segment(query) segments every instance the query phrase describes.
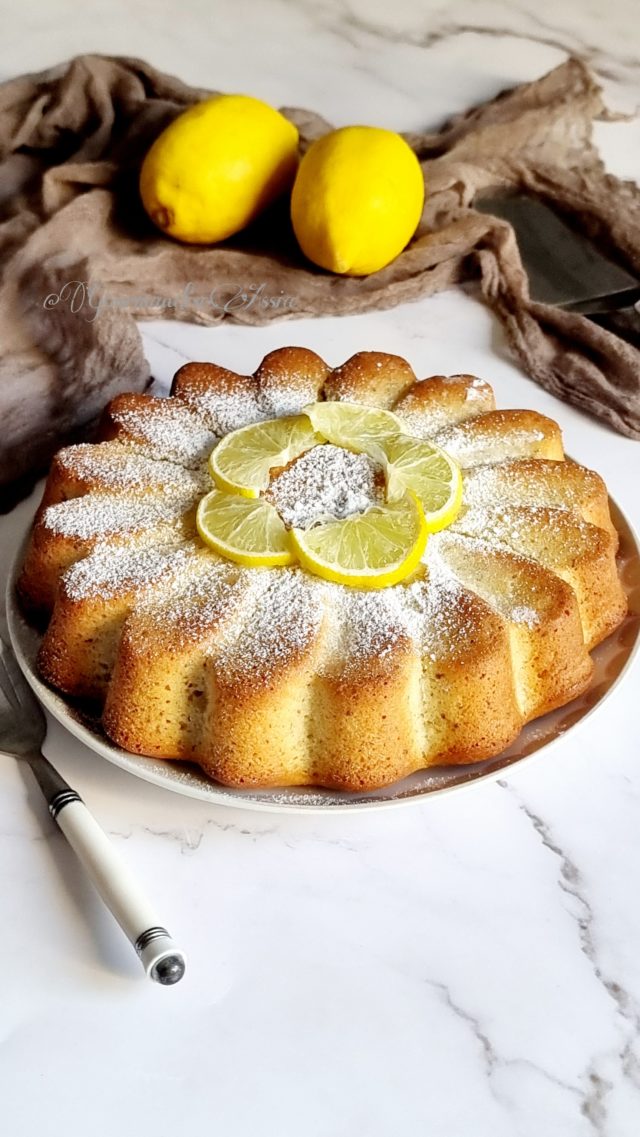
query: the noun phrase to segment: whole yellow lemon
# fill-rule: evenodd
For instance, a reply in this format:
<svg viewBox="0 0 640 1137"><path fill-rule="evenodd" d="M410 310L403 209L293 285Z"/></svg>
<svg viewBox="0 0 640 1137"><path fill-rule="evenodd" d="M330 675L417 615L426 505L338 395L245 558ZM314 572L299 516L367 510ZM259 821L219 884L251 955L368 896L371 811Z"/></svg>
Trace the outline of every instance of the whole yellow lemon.
<svg viewBox="0 0 640 1137"><path fill-rule="evenodd" d="M385 129L363 126L351 126L333 131L313 143L301 161L292 192L291 215L294 230L302 251L315 264L339 274L364 275L377 271L392 261L409 242L420 220L425 196L424 178L417 157L400 135Z"/></svg>
<svg viewBox="0 0 640 1137"><path fill-rule="evenodd" d="M298 130L274 108L255 98L242 95L220 95L197 104L178 116L156 139L143 161L140 176L140 193L146 211L157 226L172 237L188 243L210 243L223 240L243 228L278 196L291 186L297 166Z"/></svg>

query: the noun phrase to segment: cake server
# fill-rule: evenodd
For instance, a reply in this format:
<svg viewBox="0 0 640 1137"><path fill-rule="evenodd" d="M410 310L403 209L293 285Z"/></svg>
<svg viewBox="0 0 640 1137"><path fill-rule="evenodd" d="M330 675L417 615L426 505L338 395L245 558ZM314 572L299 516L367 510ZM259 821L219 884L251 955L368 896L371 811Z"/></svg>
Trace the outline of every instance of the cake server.
<svg viewBox="0 0 640 1137"><path fill-rule="evenodd" d="M596 323L640 348L640 279L626 268L613 260L590 238L573 227L546 202L525 193L510 194L505 192L492 195L482 194L474 203L475 210L507 220L514 228L522 261L528 275L531 299L585 315Z"/></svg>
<svg viewBox="0 0 640 1137"><path fill-rule="evenodd" d="M11 647L0 633L0 752L27 761L47 802L50 814L70 844L98 892L134 947L148 976L161 985L173 985L181 979L185 970L185 957L157 917L153 908L117 851L75 790L71 788L55 768L40 752L47 730L45 715L19 669Z"/></svg>

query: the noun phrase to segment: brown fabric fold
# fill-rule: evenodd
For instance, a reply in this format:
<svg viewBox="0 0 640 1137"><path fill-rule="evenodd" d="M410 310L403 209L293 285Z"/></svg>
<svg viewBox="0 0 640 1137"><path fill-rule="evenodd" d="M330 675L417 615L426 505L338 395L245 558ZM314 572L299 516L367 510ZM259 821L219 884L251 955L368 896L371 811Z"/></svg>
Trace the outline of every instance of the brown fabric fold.
<svg viewBox="0 0 640 1137"><path fill-rule="evenodd" d="M226 318L251 325L305 316L337 315L390 307L474 278L504 326L513 351L527 372L548 390L631 437L640 438L640 352L583 317L531 301L513 230L507 223L473 210L475 196L498 187L529 190L563 209L612 250L620 262L640 274L640 190L607 174L592 143L592 122L608 117L596 82L582 63L572 58L539 81L511 90L451 121L440 132L405 135L422 163L429 191L421 224L410 246L387 268L364 279L337 277L315 268L298 252L283 201L237 238L213 247L184 247L159 234L144 215L137 193L137 172L146 149L164 126L187 105L208 95L135 59L87 55L37 75L23 76L0 85L0 346L0 420L3 424L0 454L0 485L43 465L60 441L87 426L117 391L144 388L150 377L135 319L176 318L212 325ZM300 128L302 147L331 127L313 112L286 108L284 113Z"/></svg>

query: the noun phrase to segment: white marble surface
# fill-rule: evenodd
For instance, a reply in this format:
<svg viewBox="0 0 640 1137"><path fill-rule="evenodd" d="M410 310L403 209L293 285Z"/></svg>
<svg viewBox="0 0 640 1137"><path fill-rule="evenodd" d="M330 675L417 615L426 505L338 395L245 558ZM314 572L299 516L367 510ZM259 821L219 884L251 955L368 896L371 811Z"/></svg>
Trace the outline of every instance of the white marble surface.
<svg viewBox="0 0 640 1137"><path fill-rule="evenodd" d="M162 915L189 951L188 977L175 989L159 989L143 981L131 950L91 892L22 769L0 757L0 827L3 945L0 987L0 1130L9 1137L200 1132L236 1137L418 1137L635 1137L640 1127L640 792L636 667L595 715L548 753L505 780L396 811L325 817L263 815L215 808L158 790L106 764L54 728L47 747L157 898ZM194 83L251 91L274 102L313 106L337 123L366 120L402 129L437 124L445 114L554 66L568 47L582 49L605 80L613 106L630 110L640 98L637 0L498 3L322 2L157 0L110 0L35 2L3 11L4 75L43 67L84 49L138 54ZM249 329L147 324L143 335L155 375L162 384L186 358L213 358L228 366L252 369L267 349L287 341L308 344L336 363L364 345L400 352L421 372L473 371L493 381L501 404L534 407L561 420L569 452L600 470L631 520L640 523L640 449L545 395L513 366L491 316L469 297L457 291L383 314ZM598 140L611 170L640 177L638 123L598 125ZM0 555L5 572L20 516L0 521Z"/></svg>

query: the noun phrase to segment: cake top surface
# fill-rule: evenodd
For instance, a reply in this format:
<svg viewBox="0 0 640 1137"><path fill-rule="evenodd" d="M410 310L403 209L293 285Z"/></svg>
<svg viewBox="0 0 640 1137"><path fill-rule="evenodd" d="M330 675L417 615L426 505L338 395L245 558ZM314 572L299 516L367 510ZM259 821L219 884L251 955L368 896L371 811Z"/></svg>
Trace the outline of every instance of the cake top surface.
<svg viewBox="0 0 640 1137"><path fill-rule="evenodd" d="M85 443L69 447L58 453L57 461L72 478L96 485L103 485L105 489L125 492L150 489L156 487L174 488L185 494L195 493L204 486L201 474L174 461L148 456L135 446L123 446L119 443L104 442L96 444Z"/></svg>
<svg viewBox="0 0 640 1137"><path fill-rule="evenodd" d="M589 527L591 503L599 491L596 476L564 461L557 426L535 412L495 412L491 387L469 375L416 381L407 365L395 369L376 353L362 353L357 367L322 368L317 359L305 371L303 349L291 349L299 353L290 369L273 359L253 376L236 376L212 365L195 365L176 381L173 398L122 397L112 411L108 444L75 448L74 468L86 478L88 494L47 507L42 522L55 534L88 543L88 553L66 572L65 587L72 600L115 596L127 589L139 595L138 611L155 614L158 624L203 637L215 625L218 648L230 673L263 673L319 648L328 667L333 659L382 664L388 653L417 649L432 661L461 651L492 612L520 627L535 628L539 618L539 597L523 576L517 591L513 586L517 564L533 567L544 585L544 556L533 546L523 549L522 533L554 525L554 510L576 534ZM372 591L323 581L298 566L253 570L234 565L205 550L190 522L208 477L206 461L217 440L233 430L278 414L295 414L323 393L369 405L383 401L412 436L446 443L462 467L463 499L457 522L442 533L432 533L418 567L404 582ZM264 494L288 528L307 530L323 518L341 520L358 516L382 500L381 465L370 456L328 442L307 449L276 468ZM480 554L486 567L486 583L478 593L467 565ZM504 559L506 550L512 576L507 578ZM146 483L147 494L131 492Z"/></svg>
<svg viewBox="0 0 640 1137"><path fill-rule="evenodd" d="M287 527L306 528L321 518L343 519L363 512L381 499L381 468L366 454L357 454L331 444L325 444L308 450L271 481L265 496L275 506Z"/></svg>
<svg viewBox="0 0 640 1137"><path fill-rule="evenodd" d="M157 497L150 495L139 497L129 494L98 493L88 494L57 503L46 508L43 514L43 521L50 532L65 538L90 541L127 534L146 533L153 539L153 531L163 524L169 525L178 523L194 501L194 493L163 494Z"/></svg>
<svg viewBox="0 0 640 1137"><path fill-rule="evenodd" d="M128 437L147 458L169 460L190 468L205 462L216 441L216 435L198 413L194 413L187 405L173 398L132 397L122 396L113 401L110 413L115 430Z"/></svg>

